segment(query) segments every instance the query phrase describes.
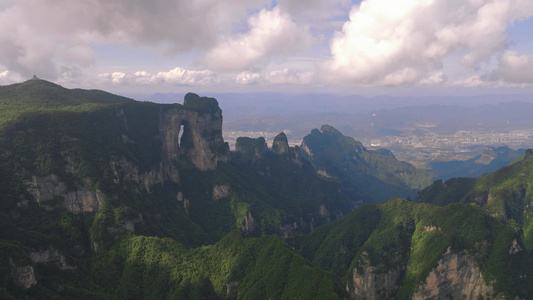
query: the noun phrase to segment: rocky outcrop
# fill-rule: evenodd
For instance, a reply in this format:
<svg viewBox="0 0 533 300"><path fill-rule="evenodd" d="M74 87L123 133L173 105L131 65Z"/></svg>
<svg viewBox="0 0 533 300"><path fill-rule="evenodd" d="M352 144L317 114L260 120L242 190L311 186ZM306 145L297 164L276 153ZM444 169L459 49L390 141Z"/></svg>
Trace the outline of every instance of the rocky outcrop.
<svg viewBox="0 0 533 300"><path fill-rule="evenodd" d="M486 285L480 270L475 264L473 257L463 253L453 253L449 247L447 251L439 261L437 267L430 272L425 282L420 285L417 291L412 298L417 300L428 299L499 299L499 297L493 298L493 290L491 286Z"/></svg>
<svg viewBox="0 0 533 300"><path fill-rule="evenodd" d="M135 228L136 224L144 224L144 220L141 214L137 214L139 215L135 218L127 220L122 220L120 223L121 227L125 230L130 232L133 233L135 232Z"/></svg>
<svg viewBox="0 0 533 300"><path fill-rule="evenodd" d="M365 252L363 252L359 267L354 268L351 281L349 281L346 288L350 295L351 299L392 299L399 287L400 281L405 269L404 266L399 266L391 270L384 271L384 266L372 266Z"/></svg>
<svg viewBox="0 0 533 300"><path fill-rule="evenodd" d="M83 186L77 186L76 190L72 192L66 193L64 204L67 210L75 214L83 213L88 212L93 212L97 211L104 201L104 196L102 192L94 187L94 185L87 179Z"/></svg>
<svg viewBox="0 0 533 300"><path fill-rule="evenodd" d="M46 201L51 200L54 196L58 195L62 195L66 190L66 185L62 182L60 182L58 177L54 174L43 177L33 176L31 181L25 181L26 188L28 191L34 198L41 207Z"/></svg>
<svg viewBox="0 0 533 300"><path fill-rule="evenodd" d="M229 153L228 144L224 142L222 135L222 113L215 99L202 97L190 93L185 96L184 104L161 106L159 122L159 138L162 149L161 162L152 166L144 166L144 171L139 164L124 157L113 157L108 163L109 170L112 175L114 183L122 185L131 184L134 190L150 192L154 185L162 184L168 180L180 184L179 171L176 166L179 158L185 156L188 161L201 170L212 170L216 169L218 161L227 161ZM54 174L44 176L32 176L30 180L25 181L26 188L40 206L46 209L54 209L60 201L63 207L75 214L96 211L102 206L105 197L89 178L73 184L67 184L65 180ZM65 170L67 174L74 174L78 163L69 156L68 149L61 153L65 162ZM121 108L116 115L127 130L128 127L128 116ZM214 191L214 198L227 196L228 190ZM124 134L120 137L125 144L136 143ZM24 201L19 205L24 208Z"/></svg>
<svg viewBox="0 0 533 300"><path fill-rule="evenodd" d="M512 255L515 254L517 254L523 250L523 249L516 239L514 239L508 253Z"/></svg>
<svg viewBox="0 0 533 300"><path fill-rule="evenodd" d="M58 177L54 174L49 174L51 175L41 177L37 176L33 176L31 181L25 181L25 183L27 190L34 198L40 206L46 209L53 209L57 204L52 199L61 199L62 206L69 211L76 214L80 213L97 211L104 201L104 197L100 190L96 189L90 180L86 179L82 184L76 184L74 189L69 189L65 183L60 181Z"/></svg>
<svg viewBox="0 0 533 300"><path fill-rule="evenodd" d="M212 196L213 201L216 201L228 196L231 194L230 187L229 185L216 185L213 187Z"/></svg>
<svg viewBox="0 0 533 300"><path fill-rule="evenodd" d="M48 249L30 252L30 259L35 263L39 263L53 266L62 270L74 269L76 268L69 265L68 266L65 256L59 253L59 250L52 248L48 248Z"/></svg>
<svg viewBox="0 0 533 300"><path fill-rule="evenodd" d="M17 266L11 258L9 261L11 271L9 275L10 277L17 286L27 289L38 283L35 277L35 272L33 266L29 265Z"/></svg>
<svg viewBox="0 0 533 300"><path fill-rule="evenodd" d="M173 180L176 175L172 161L176 161L181 154L185 155L195 166L201 170L215 170L218 162L227 160L229 152L229 148L228 144L224 142L222 135L222 113L216 100L212 98L200 97L196 94L188 93L185 97L184 106L172 106L161 109L159 129L162 142L162 156L164 172Z"/></svg>
<svg viewBox="0 0 533 300"><path fill-rule="evenodd" d="M268 148L265 140L263 137L255 138L244 137L240 137L236 139L235 151L241 155L243 159L251 161L261 158L268 150Z"/></svg>
<svg viewBox="0 0 533 300"><path fill-rule="evenodd" d="M486 284L479 268L475 265L474 258L465 253L453 253L449 247L438 262L437 267L431 270L425 281L419 285L412 297L413 300L436 299L504 299L502 295L494 295L492 286ZM394 299L402 282L406 267L404 264L395 264L398 266L389 270L385 270L383 266L372 266L369 261L365 252L363 252L359 265L353 271L352 278L348 283L346 288L350 295L351 299ZM428 227L427 230L440 230L436 227Z"/></svg>
<svg viewBox="0 0 533 300"><path fill-rule="evenodd" d="M238 286L240 282L238 281L232 281L227 284L226 285L226 294L229 295L236 293L237 291Z"/></svg>
<svg viewBox="0 0 533 300"><path fill-rule="evenodd" d="M284 132L279 133L274 139L272 146L272 151L274 154L283 155L289 153L289 147L288 140Z"/></svg>
<svg viewBox="0 0 533 300"><path fill-rule="evenodd" d="M272 147L272 153L278 155L282 155L288 158L291 162L296 164L301 167L303 164L299 146L291 147L289 146L287 138L285 134L282 132L276 136L273 142Z"/></svg>
<svg viewBox="0 0 533 300"><path fill-rule="evenodd" d="M254 232L256 228L256 224L255 219L252 215L251 212L247 212L249 213L245 216L241 226L241 230L245 235L249 235Z"/></svg>
<svg viewBox="0 0 533 300"><path fill-rule="evenodd" d="M121 159L115 159L111 160L109 164L113 175L113 181L118 184L122 184L133 183L143 188L150 193L151 187L157 184L162 184L164 180L163 170L162 166L158 166L147 172L141 172L138 166L122 157ZM174 182L179 183L179 174L176 173L172 178Z"/></svg>

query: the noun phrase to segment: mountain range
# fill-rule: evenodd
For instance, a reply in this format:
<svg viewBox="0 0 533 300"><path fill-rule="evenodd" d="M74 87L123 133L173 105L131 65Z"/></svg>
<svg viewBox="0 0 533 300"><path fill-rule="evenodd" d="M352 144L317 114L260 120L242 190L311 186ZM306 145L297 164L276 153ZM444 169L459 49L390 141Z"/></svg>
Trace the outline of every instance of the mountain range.
<svg viewBox="0 0 533 300"><path fill-rule="evenodd" d="M0 296L6 299L457 299L528 299L533 297L530 206L531 150L510 166L476 179L453 179L431 183L434 175L397 160L389 150L370 150L328 124L312 130L298 147L289 147L286 134L280 133L269 148L264 138L240 137L233 152L222 137L223 115L216 99L186 93L183 104L160 104L138 101L100 91L70 90L42 80L32 80L0 88L0 275ZM400 198L416 197L415 203Z"/></svg>

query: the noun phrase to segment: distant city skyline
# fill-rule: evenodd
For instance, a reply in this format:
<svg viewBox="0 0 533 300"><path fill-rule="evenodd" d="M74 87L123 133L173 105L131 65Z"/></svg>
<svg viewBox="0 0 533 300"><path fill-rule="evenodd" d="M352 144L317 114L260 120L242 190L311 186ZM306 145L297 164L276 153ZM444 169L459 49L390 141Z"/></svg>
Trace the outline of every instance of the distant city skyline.
<svg viewBox="0 0 533 300"><path fill-rule="evenodd" d="M533 94L533 1L529 0L311 0L245 0L223 1L205 0L175 1L125 1L0 0L0 85L15 83L36 76L65 86L105 90L120 94L180 93L191 91L202 94L232 92L280 92L379 95L413 95Z"/></svg>

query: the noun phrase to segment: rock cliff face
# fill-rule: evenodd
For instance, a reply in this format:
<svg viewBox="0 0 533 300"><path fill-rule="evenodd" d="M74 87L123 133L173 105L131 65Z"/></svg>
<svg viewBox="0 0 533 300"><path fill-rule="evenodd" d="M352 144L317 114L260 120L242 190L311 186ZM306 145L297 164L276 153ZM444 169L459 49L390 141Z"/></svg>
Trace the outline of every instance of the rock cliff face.
<svg viewBox="0 0 533 300"><path fill-rule="evenodd" d="M283 132L279 134L274 138L274 139L272 147L272 151L273 153L281 155L286 154L289 152L289 148L288 141L286 136Z"/></svg>
<svg viewBox="0 0 533 300"><path fill-rule="evenodd" d="M190 93L185 96L184 107L173 107L162 111L160 118L160 135L162 139L163 155L162 159L166 169L165 172L171 179L175 179L176 175L172 167L169 163L176 160L180 154L185 154L194 165L201 170L215 170L218 161L226 161L228 157L229 149L228 145L223 141L222 132L222 113L215 99L211 98L200 97L195 94Z"/></svg>
<svg viewBox="0 0 533 300"><path fill-rule="evenodd" d="M212 196L213 201L216 201L228 196L231 194L231 189L229 185L216 185L213 187Z"/></svg>
<svg viewBox="0 0 533 300"><path fill-rule="evenodd" d="M374 267L370 265L370 263L366 257L366 253L363 253L362 263L359 269L363 272L359 272L358 268L354 268L352 278L352 280L348 283L346 288L352 299L393 299L399 287L401 278L405 270L405 266L401 266L387 272L382 271L383 266Z"/></svg>
<svg viewBox="0 0 533 300"><path fill-rule="evenodd" d="M29 265L22 266L18 266L10 259L9 263L11 268L10 277L17 286L27 289L37 284L37 281L35 277L35 272L33 267Z"/></svg>
<svg viewBox="0 0 533 300"><path fill-rule="evenodd" d="M252 234L255 230L256 228L256 224L255 219L252 215L251 212L248 212L243 221L241 227L241 232L242 230L243 234L248 235Z"/></svg>
<svg viewBox="0 0 533 300"><path fill-rule="evenodd" d="M494 295L492 286L486 284L479 268L475 265L474 258L464 253L453 253L449 247L447 251L438 262L438 265L430 272L425 281L419 285L412 297L413 300L437 299L505 299L500 295ZM363 253L362 263L358 268L354 268L352 278L348 283L346 288L350 295L351 299L394 299L399 288L402 284L404 274L407 266L405 264L384 272L382 266L373 266L365 259L366 255Z"/></svg>
<svg viewBox="0 0 533 300"><path fill-rule="evenodd" d="M134 183L140 188L150 192L152 186L163 183L165 179L165 176L163 172L163 162L158 166L153 166L151 171L145 172L140 171L138 166L124 158L119 159L114 159L109 162L113 177L113 181L118 184L123 184ZM172 181L179 182L179 173L174 174L166 174Z"/></svg>
<svg viewBox="0 0 533 300"><path fill-rule="evenodd" d="M298 146L292 147L289 146L287 136L282 132L276 136L273 142L272 147L272 153L279 155L287 156L292 162L300 166L303 164L302 159L300 152L300 148Z"/></svg>
<svg viewBox="0 0 533 300"><path fill-rule="evenodd" d="M34 251L30 252L30 258L34 263L38 263L50 265L54 266L62 270L77 269L69 265L68 264L65 257L60 253L58 249L52 248L47 249L38 251Z"/></svg>
<svg viewBox="0 0 533 300"><path fill-rule="evenodd" d="M448 250L439 261L437 267L430 272L425 282L420 285L417 292L413 295L413 299L417 300L428 299L440 299L444 298L455 299L501 299L501 297L493 297L493 290L491 286L486 285L480 270L475 264L473 258L463 253L453 253L448 247Z"/></svg>
<svg viewBox="0 0 533 300"><path fill-rule="evenodd" d="M227 161L229 153L229 146L223 141L222 132L222 113L215 99L202 97L188 93L185 98L184 105L168 105L160 107L159 122L159 136L154 136L154 141L159 141L161 145L161 161L143 170L138 163L122 156L113 156L107 163L113 182L122 185L131 185L135 191L150 192L153 186L168 181L180 184L179 171L176 167L176 163L180 157L190 161L194 166L203 171L216 169L218 161ZM95 185L92 180L86 178L79 180L74 184L68 184L66 179L55 174L51 174L43 176L33 176L25 181L26 188L40 206L46 209L52 209L57 206L59 199L64 208L75 214L96 211L102 206L105 196ZM63 149L61 155L65 163L65 173L73 176L77 165L68 155L69 149ZM129 123L128 114L124 109L120 109L116 115L127 133ZM138 143L123 133L118 139L123 141L125 145Z"/></svg>
<svg viewBox="0 0 533 300"><path fill-rule="evenodd" d="M27 190L34 198L40 206L46 209L53 209L54 207L53 198L59 198L64 208L71 212L76 214L86 212L92 212L97 211L104 201L104 196L101 191L95 188L90 180L88 179L82 184L76 184L74 189L68 189L66 184L60 181L58 177L54 174L49 174L51 175L41 177L33 176L31 181L27 181L25 182Z"/></svg>
<svg viewBox="0 0 533 300"><path fill-rule="evenodd" d="M342 183L344 192L351 194L346 197L365 199L364 202L380 203L399 195L416 195L416 190L431 184L432 173L425 171L419 170L408 163L397 160L391 152L386 150L367 150L362 143L344 135L336 129L328 125L323 125L320 130L313 129L310 134L304 137L300 148L302 156L310 161L321 176L328 179L338 178Z"/></svg>
<svg viewBox="0 0 533 300"><path fill-rule="evenodd" d="M265 140L263 137L255 138L244 137L240 137L236 140L235 151L241 154L243 159L251 161L259 159L267 152L268 152L268 148Z"/></svg>

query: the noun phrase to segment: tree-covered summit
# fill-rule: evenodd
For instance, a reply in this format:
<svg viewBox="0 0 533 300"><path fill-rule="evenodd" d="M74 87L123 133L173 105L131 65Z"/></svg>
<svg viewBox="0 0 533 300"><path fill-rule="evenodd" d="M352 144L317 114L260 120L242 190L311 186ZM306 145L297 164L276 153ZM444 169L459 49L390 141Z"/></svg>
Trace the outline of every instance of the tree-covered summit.
<svg viewBox="0 0 533 300"><path fill-rule="evenodd" d="M533 209L531 205L533 198L533 188L531 184L533 180L533 156L528 149L522 159L510 165L493 172L485 174L477 178L453 178L446 181L438 180L428 187L419 192L415 201L443 205L458 202L479 205L489 214L499 220L513 226L522 233L524 242L528 250L533 249Z"/></svg>
<svg viewBox="0 0 533 300"><path fill-rule="evenodd" d="M90 109L91 105L100 104L127 103L135 102L134 100L99 90L68 89L61 86L45 80L37 79L31 79L24 82L4 86L0 86L0 126L8 121L13 120L18 116L24 113L41 110L57 110L66 109L69 107L81 106L77 110Z"/></svg>

